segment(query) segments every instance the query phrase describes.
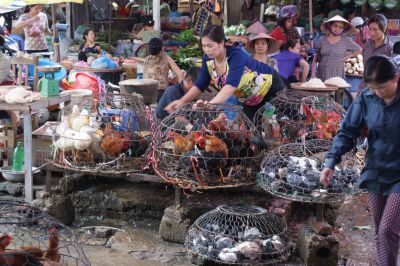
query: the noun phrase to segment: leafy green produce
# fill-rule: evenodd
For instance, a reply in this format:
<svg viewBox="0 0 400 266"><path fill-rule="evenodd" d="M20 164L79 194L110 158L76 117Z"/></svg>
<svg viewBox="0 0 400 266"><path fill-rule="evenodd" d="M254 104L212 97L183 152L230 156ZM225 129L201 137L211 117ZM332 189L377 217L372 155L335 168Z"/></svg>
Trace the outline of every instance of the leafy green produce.
<svg viewBox="0 0 400 266"><path fill-rule="evenodd" d="M190 43L194 43L198 41L198 37L196 37L193 33L193 29L189 29L182 31L176 40Z"/></svg>
<svg viewBox="0 0 400 266"><path fill-rule="evenodd" d="M179 48L177 52L175 53L170 52L168 53L181 69L186 70L195 65L195 61L197 58L201 58L202 56L200 48L198 44L194 44L194 45Z"/></svg>

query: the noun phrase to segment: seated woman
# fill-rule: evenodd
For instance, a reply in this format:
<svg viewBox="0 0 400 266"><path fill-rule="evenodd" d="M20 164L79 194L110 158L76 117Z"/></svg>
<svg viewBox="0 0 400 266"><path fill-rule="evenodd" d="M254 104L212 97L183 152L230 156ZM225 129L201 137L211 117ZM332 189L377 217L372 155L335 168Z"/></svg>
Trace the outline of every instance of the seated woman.
<svg viewBox="0 0 400 266"><path fill-rule="evenodd" d="M273 38L267 34L263 33L259 33L250 37L249 41L246 45L246 50L253 54L254 59L270 66L278 71L277 61L268 55L273 54L279 50L280 43Z"/></svg>
<svg viewBox="0 0 400 266"><path fill-rule="evenodd" d="M164 109L168 112L171 112L183 105L194 100L210 85L212 79L219 92L209 103L214 104L218 104L227 102L239 104L243 106L244 113L251 119L259 108L263 106L265 102L269 100L275 96L277 92L285 88L285 84L274 69L267 65L255 60L239 47L225 45L225 36L222 26L211 25L204 30L201 37L201 42L204 53L201 70L197 79L194 85L181 99L173 101ZM232 101L232 95L233 97L236 102Z"/></svg>
<svg viewBox="0 0 400 266"><path fill-rule="evenodd" d="M287 40L281 47L281 52L278 54L273 56L277 61L280 76L285 80L288 86L293 82L297 82L297 78L295 76L295 71L296 67L301 67L302 69L300 82L305 82L309 73L310 68L308 63L300 55L300 47L301 49L300 43L296 40Z"/></svg>
<svg viewBox="0 0 400 266"><path fill-rule="evenodd" d="M168 75L170 68L177 77L179 82L183 81L184 74L171 57L167 55L162 51L163 43L161 39L157 38L152 38L149 43L149 51L150 55L145 58L143 75L145 79L153 79L158 81L158 87L157 102L160 100L165 90L169 87L168 79Z"/></svg>
<svg viewBox="0 0 400 266"><path fill-rule="evenodd" d="M96 39L95 31L91 29L87 29L84 33L84 39L85 43L80 46L79 51L78 60L88 62L89 65L97 56L102 54L102 50L99 44L95 43L95 37Z"/></svg>

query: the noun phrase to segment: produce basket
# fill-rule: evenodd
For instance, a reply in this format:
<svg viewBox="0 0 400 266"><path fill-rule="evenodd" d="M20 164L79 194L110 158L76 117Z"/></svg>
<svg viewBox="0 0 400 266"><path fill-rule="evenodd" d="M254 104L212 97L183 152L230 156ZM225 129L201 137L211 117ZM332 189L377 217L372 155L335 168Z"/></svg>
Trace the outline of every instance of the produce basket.
<svg viewBox="0 0 400 266"><path fill-rule="evenodd" d="M254 183L262 152L267 148L265 143L252 123L244 114L241 107L232 105L210 105L194 108L193 104L187 104L164 119L161 123L155 135L154 170L168 183L187 189L208 189L224 187L235 187Z"/></svg>
<svg viewBox="0 0 400 266"><path fill-rule="evenodd" d="M320 184L320 173L323 168L325 154L330 148L332 142L325 140L313 140L302 143L290 144L283 145L270 152L265 158L261 165L261 171L258 180L258 184L268 192L279 197L295 201L320 203L337 202L341 202L347 198L355 197L361 195L362 191L357 188L356 183L359 178L361 170L361 164L355 155L350 153L345 155L340 164L335 167L330 186L326 188Z"/></svg>
<svg viewBox="0 0 400 266"><path fill-rule="evenodd" d="M185 245L189 252L212 261L225 264L250 265L270 265L287 260L292 250L293 246L290 239L287 234L287 228L282 219L260 207L251 205L222 205L198 218L189 229L185 241Z"/></svg>
<svg viewBox="0 0 400 266"><path fill-rule="evenodd" d="M5 251L0 253L0 265L68 265L85 266L90 264L83 251L82 247L78 242L76 237L72 230L70 229L39 209L31 206L23 202L8 200L0 200L0 240Z"/></svg>
<svg viewBox="0 0 400 266"><path fill-rule="evenodd" d="M301 142L305 140L318 139L327 139L331 140L336 134L339 128L341 121L345 114L345 110L330 97L324 94L290 90L285 90L278 93L276 97L269 103L267 103L259 109L254 117L254 123L267 143L273 146L277 146L288 143Z"/></svg>
<svg viewBox="0 0 400 266"><path fill-rule="evenodd" d="M131 95L111 94L105 97L105 101L95 108L88 104L68 106L62 110L59 119L59 125L56 131L54 143L54 153L52 163L59 167L77 171L95 174L98 173L103 173L119 175L124 173L139 172L147 166L151 140L152 140L152 124L156 121L148 107L144 105L140 97Z"/></svg>

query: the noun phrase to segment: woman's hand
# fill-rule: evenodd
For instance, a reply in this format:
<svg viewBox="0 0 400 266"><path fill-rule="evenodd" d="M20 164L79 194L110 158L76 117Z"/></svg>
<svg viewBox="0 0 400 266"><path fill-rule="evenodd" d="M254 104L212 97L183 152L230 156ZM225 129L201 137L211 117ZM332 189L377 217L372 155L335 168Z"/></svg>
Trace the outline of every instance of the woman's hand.
<svg viewBox="0 0 400 266"><path fill-rule="evenodd" d="M201 108L205 106L210 102L207 101L199 100L193 105L193 109L196 109Z"/></svg>
<svg viewBox="0 0 400 266"><path fill-rule="evenodd" d="M325 168L321 171L320 178L320 183L324 185L326 187L328 187L330 183L330 181L333 175L334 170L329 168Z"/></svg>
<svg viewBox="0 0 400 266"><path fill-rule="evenodd" d="M172 102L164 108L165 111L169 113L171 113L186 103L180 99L179 99L177 100L176 100Z"/></svg>
<svg viewBox="0 0 400 266"><path fill-rule="evenodd" d="M41 20L40 19L40 17L41 16L37 15L35 16L27 21L29 21L29 23L31 23L37 21Z"/></svg>

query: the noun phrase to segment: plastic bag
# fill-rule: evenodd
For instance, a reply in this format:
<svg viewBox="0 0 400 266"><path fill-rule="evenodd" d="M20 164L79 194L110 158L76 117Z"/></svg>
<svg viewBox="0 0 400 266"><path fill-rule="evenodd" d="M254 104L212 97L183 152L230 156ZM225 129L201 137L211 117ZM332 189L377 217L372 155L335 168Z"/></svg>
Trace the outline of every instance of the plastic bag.
<svg viewBox="0 0 400 266"><path fill-rule="evenodd" d="M103 56L93 61L90 65L90 67L97 69L113 69L117 68L117 63L111 59L104 55Z"/></svg>

